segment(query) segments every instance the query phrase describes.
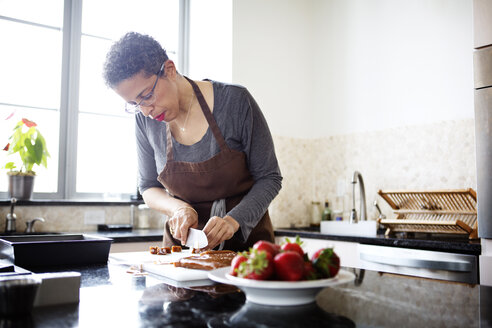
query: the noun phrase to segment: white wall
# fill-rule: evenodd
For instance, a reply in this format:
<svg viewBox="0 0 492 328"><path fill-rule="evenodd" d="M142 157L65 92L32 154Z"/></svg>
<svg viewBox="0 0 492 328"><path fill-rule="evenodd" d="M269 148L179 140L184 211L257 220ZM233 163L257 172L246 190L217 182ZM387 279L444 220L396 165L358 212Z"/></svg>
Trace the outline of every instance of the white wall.
<svg viewBox="0 0 492 328"><path fill-rule="evenodd" d="M312 99L312 77L314 73L311 65L313 37L311 17L312 13L312 1L294 0L235 0L233 4L233 61L232 78L234 83L238 83L247 87L253 95L261 107L273 134L296 137L310 136L313 122L311 118L315 116Z"/></svg>
<svg viewBox="0 0 492 328"><path fill-rule="evenodd" d="M392 127L421 124L473 117L472 28L472 0L283 0L235 0L233 6L233 81L245 85L250 89L262 108L274 135L309 138L387 129Z"/></svg>

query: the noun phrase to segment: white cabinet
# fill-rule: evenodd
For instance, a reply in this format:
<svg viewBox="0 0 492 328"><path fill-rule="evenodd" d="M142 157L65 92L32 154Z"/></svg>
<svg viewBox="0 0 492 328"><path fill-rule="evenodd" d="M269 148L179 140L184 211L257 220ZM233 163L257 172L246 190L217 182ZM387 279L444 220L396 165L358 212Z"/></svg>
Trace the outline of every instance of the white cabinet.
<svg viewBox="0 0 492 328"><path fill-rule="evenodd" d="M135 252L148 251L150 246L157 246L161 247L162 241L152 241L150 242L142 242L120 243L112 243L110 251L110 253L131 252Z"/></svg>

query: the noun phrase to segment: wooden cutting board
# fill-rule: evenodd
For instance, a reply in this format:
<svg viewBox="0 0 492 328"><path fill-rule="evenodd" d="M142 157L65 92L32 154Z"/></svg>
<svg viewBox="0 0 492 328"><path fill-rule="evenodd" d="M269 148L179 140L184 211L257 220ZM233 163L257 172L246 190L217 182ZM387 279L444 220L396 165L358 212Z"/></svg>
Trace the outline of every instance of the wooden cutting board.
<svg viewBox="0 0 492 328"><path fill-rule="evenodd" d="M202 280L207 280L209 271L205 270L187 269L188 268L176 267L169 263L179 260L180 258L192 255L190 250L183 250L182 252L163 255L156 255L146 252L111 253L109 257L110 261L119 264L126 264L130 266L137 266L141 265L144 271L180 282Z"/></svg>

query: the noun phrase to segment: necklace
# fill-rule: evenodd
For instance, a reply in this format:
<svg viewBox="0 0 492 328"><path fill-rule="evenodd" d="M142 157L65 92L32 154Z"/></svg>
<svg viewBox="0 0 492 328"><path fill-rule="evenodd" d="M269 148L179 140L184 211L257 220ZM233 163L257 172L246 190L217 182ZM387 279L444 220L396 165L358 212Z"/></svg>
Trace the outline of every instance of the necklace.
<svg viewBox="0 0 492 328"><path fill-rule="evenodd" d="M183 131L183 134L186 130L186 127L187 123L191 110L191 106L193 102L194 97L194 93L192 93L190 97L190 99L188 111L183 127L179 127L179 124L178 126L182 133Z"/></svg>

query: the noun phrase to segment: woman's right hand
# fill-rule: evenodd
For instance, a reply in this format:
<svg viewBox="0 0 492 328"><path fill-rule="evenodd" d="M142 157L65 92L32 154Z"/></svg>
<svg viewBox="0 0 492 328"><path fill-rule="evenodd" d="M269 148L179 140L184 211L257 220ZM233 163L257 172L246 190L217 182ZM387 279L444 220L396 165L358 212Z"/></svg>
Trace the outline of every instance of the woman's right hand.
<svg viewBox="0 0 492 328"><path fill-rule="evenodd" d="M198 214L191 206L187 205L188 206L182 206L176 209L172 217L168 220L168 224L171 235L176 239L180 240L183 245L187 240L189 228L196 228L198 225Z"/></svg>

